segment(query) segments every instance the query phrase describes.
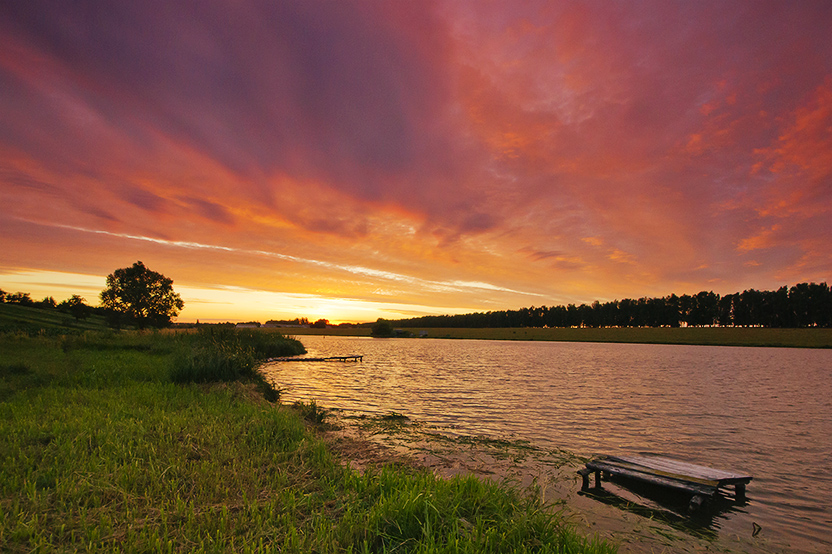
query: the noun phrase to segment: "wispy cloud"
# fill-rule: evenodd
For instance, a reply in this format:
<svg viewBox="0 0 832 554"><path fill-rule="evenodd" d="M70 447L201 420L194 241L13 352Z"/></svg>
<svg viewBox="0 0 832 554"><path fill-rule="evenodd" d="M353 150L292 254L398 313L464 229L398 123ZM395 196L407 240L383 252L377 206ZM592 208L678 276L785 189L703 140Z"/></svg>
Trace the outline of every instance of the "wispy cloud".
<svg viewBox="0 0 832 554"><path fill-rule="evenodd" d="M401 294L414 304L477 307L658 294L779 286L783 280L823 280L832 269L826 237L831 233L832 105L832 10L825 2L667 3L612 4L601 0L562 3L537 0L480 3L440 0L425 3L344 1L329 3L209 0L194 8L161 0L113 5L31 0L0 4L0 242L10 267L104 272L127 256L158 259L194 281L285 288L291 292L371 298Z"/></svg>
<svg viewBox="0 0 832 554"><path fill-rule="evenodd" d="M531 293L499 286L484 282L450 281L433 281L387 271L358 266L330 262L299 257L266 250L248 250L224 246L186 241L169 240L145 236L113 232L66 225L29 221L36 224L66 229L86 233L102 235L172 247L194 250L216 251L226 253L234 253L285 260L377 279L399 282L429 290L442 291L456 291L485 290L495 292L504 292L521 295L534 296L541 296L536 293Z"/></svg>

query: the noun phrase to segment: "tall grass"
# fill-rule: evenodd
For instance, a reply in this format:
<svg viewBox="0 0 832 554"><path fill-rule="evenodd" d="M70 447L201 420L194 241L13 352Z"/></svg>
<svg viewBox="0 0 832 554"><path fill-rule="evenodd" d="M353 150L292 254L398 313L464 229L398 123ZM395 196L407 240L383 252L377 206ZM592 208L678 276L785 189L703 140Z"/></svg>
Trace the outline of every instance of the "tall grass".
<svg viewBox="0 0 832 554"><path fill-rule="evenodd" d="M185 336L195 339L198 344L220 345L237 348L250 349L255 357L262 358L289 356L306 353L306 351L302 344L298 341L284 336L280 333L272 330L238 329L222 327L204 327L199 329L197 333Z"/></svg>
<svg viewBox="0 0 832 554"><path fill-rule="evenodd" d="M9 385L0 403L0 551L13 553L67 551L120 552L611 552L609 546L576 536L555 513L519 491L470 478L443 480L428 473L389 467L358 474L340 463L292 410L251 401L233 386L199 386L174 384L168 380L183 347L199 348L205 337L164 334L114 335L66 348L59 338L0 337L1 379ZM43 381L38 387L27 384L36 375Z"/></svg>
<svg viewBox="0 0 832 554"><path fill-rule="evenodd" d="M302 354L305 350L299 341L286 338L278 333L218 328L204 328L194 335L186 335L180 338L181 345L171 375L171 380L178 383L193 382L224 382L244 380L262 381L262 377L254 370L259 362L270 357L284 356Z"/></svg>
<svg viewBox="0 0 832 554"><path fill-rule="evenodd" d="M443 480L429 473L417 472L404 476L402 472L388 467L378 472L369 472L361 476L352 473L349 482L365 505L363 511L345 513L338 531L348 535L340 538L344 542L378 552L612 552L611 548L601 543L578 536L557 515L541 504L537 495L524 495L511 487L500 487L472 476Z"/></svg>

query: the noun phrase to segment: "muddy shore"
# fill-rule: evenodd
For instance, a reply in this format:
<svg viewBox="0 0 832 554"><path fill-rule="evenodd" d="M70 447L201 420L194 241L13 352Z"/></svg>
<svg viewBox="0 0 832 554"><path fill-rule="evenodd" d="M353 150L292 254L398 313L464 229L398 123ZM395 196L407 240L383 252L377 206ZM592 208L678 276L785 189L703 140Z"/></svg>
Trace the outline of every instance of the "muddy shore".
<svg viewBox="0 0 832 554"><path fill-rule="evenodd" d="M618 546L619 552L633 554L713 552L782 553L794 551L784 546L770 543L762 531L749 528L745 534L721 532L719 518L702 522L687 516L681 509L668 508L614 483L605 483L603 493L581 492L578 471L588 458L565 450L545 450L525 441L497 439L456 434L454 430L429 427L397 414L379 417L355 416L331 409L328 413L327 422L317 430L333 451L355 470L363 471L372 466L394 464L427 469L444 478L470 474L520 488L528 494L540 495L550 509L559 511L583 533L597 535Z"/></svg>

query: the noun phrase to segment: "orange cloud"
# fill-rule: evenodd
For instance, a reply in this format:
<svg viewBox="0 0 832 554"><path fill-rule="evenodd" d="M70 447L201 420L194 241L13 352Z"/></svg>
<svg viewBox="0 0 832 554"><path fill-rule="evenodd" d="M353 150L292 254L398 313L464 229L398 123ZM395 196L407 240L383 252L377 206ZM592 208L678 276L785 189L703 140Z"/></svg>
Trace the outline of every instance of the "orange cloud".
<svg viewBox="0 0 832 554"><path fill-rule="evenodd" d="M743 239L738 244L737 249L742 252L757 250L768 248L775 244L775 236L777 232L781 230L781 226L775 225L770 228L760 231L757 235Z"/></svg>
<svg viewBox="0 0 832 554"><path fill-rule="evenodd" d="M770 171L778 173L790 168L808 173L810 178L822 178L832 176L832 75L826 77L824 83L816 89L807 103L794 111L791 123L780 136L776 148L760 152L770 159Z"/></svg>
<svg viewBox="0 0 832 554"><path fill-rule="evenodd" d="M198 19L173 6L163 16L143 4L124 4L100 13L72 4L56 7L35 0L0 7L0 238L5 268L102 274L140 259L194 288L224 287L372 303L479 309L689 291L696 286L741 290L745 283L822 274L832 268L822 236L829 236L832 68L826 11L804 3L758 6L699 3L692 7L656 2L629 6L590 1L575 5L545 2L468 4L438 1L430 4L341 2L324 11L299 1L272 3L250 0L235 3L233 19L222 1L204 7Z"/></svg>

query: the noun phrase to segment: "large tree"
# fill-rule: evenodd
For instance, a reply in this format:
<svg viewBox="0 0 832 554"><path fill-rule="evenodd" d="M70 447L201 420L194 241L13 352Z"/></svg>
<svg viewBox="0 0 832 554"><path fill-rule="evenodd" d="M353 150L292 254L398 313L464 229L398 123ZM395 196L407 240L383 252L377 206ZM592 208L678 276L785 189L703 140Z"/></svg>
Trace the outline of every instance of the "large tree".
<svg viewBox="0 0 832 554"><path fill-rule="evenodd" d="M161 274L148 269L140 260L131 267L118 269L107 277L107 288L100 293L100 298L104 307L118 314L123 314L142 328L149 326L162 327L170 324L172 318L184 307L184 303L179 295L173 291L173 281Z"/></svg>

